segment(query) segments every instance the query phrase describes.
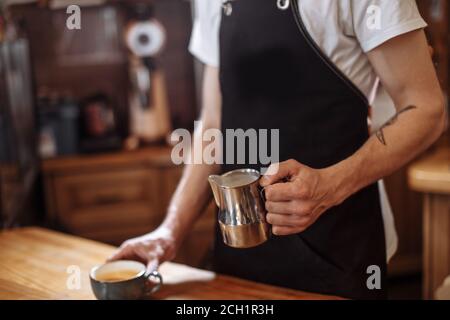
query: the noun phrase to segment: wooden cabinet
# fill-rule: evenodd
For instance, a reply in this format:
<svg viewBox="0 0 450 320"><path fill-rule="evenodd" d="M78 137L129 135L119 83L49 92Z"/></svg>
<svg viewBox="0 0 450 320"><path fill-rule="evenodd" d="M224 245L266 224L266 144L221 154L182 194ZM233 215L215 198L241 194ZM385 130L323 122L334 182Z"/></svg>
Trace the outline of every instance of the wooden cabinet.
<svg viewBox="0 0 450 320"><path fill-rule="evenodd" d="M388 266L389 277L399 277L420 274L422 270L422 198L420 194L409 189L407 183L407 169L403 168L385 179L386 188L395 220L396 229L398 236L398 249Z"/></svg>
<svg viewBox="0 0 450 320"><path fill-rule="evenodd" d="M61 222L75 232L88 237L101 238L100 234L131 228L140 229L153 226L160 222L162 210L158 206L158 186L157 171L150 169L125 169L112 173L81 174L54 178L54 189L57 195L55 199ZM113 241L107 237L101 240Z"/></svg>
<svg viewBox="0 0 450 320"><path fill-rule="evenodd" d="M170 157L170 148L157 147L133 152L122 152L111 154L92 156L84 156L47 160L43 164L48 222L55 227L76 235L95 240L117 245L130 238L144 234L156 228L164 218L168 204L180 177L182 169L172 164ZM178 262L199 266L203 262L212 241L214 220L214 207L210 206L205 214L199 221L188 236L178 256Z"/></svg>
<svg viewBox="0 0 450 320"><path fill-rule="evenodd" d="M409 184L411 188L424 194L423 217L423 267L424 271L423 282L423 295L425 299L434 299L436 291L450 274L450 169L450 149L445 148L439 150L433 154L426 156L412 165L409 170Z"/></svg>
<svg viewBox="0 0 450 320"><path fill-rule="evenodd" d="M450 195L426 194L424 201L424 215L423 219L424 225L424 283L423 294L426 299L434 299L436 291L443 283L446 278L450 275Z"/></svg>

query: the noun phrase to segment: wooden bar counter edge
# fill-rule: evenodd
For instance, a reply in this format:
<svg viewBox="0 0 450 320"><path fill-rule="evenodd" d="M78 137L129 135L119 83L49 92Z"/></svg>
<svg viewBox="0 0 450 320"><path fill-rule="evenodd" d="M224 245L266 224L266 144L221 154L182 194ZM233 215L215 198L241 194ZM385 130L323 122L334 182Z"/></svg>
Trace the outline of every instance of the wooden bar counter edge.
<svg viewBox="0 0 450 320"><path fill-rule="evenodd" d="M92 267L103 263L108 256L114 251L114 247L96 242L40 228L23 228L0 232L0 295L0 299L9 300L21 299L64 300L72 300L76 299L89 300L94 299L89 282L89 272ZM214 300L286 300L335 300L340 298L303 292L261 284L217 274L212 272L172 263L166 263L161 266L160 271L164 279L163 288L152 298L159 299ZM80 280L77 286L76 278L78 275Z"/></svg>

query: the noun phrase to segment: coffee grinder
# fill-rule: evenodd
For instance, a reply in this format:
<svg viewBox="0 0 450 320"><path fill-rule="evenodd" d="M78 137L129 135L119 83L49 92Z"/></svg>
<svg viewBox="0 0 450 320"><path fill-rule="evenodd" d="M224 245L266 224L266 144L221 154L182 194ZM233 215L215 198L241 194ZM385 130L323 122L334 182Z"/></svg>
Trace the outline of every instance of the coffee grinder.
<svg viewBox="0 0 450 320"><path fill-rule="evenodd" d="M171 128L165 77L155 58L162 52L166 39L166 33L162 24L154 18L152 5L147 3L137 3L129 7L129 21L125 30L125 40L129 53L129 76L130 80L129 89L130 124L130 136L127 140L127 146L131 149L136 148L140 145L164 141L170 132Z"/></svg>

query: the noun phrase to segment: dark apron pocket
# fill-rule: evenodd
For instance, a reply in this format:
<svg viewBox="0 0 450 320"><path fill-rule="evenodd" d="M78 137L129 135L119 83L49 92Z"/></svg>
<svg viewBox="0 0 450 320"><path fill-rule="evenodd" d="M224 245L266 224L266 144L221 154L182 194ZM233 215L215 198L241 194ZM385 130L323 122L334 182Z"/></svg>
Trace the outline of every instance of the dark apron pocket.
<svg viewBox="0 0 450 320"><path fill-rule="evenodd" d="M303 290L319 293L336 295L341 292L347 281L349 276L341 267L334 263L327 257L320 253L310 244L301 237L301 235L294 235L290 236L292 247L289 251L292 256L293 263L297 264L300 271L296 280L304 289Z"/></svg>

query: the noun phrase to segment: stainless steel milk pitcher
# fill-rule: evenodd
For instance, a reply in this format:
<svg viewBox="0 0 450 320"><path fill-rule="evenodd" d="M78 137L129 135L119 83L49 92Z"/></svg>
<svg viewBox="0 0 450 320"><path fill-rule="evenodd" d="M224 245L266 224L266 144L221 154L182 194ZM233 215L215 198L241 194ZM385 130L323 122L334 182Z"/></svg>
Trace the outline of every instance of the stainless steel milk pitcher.
<svg viewBox="0 0 450 320"><path fill-rule="evenodd" d="M250 169L242 169L229 172L221 176L213 175L208 179L212 188L216 204L219 208L218 220L224 243L229 246L237 248L248 248L257 246L267 241L271 234L270 227L266 221L266 213L264 200L263 189L259 186L260 172Z"/></svg>

